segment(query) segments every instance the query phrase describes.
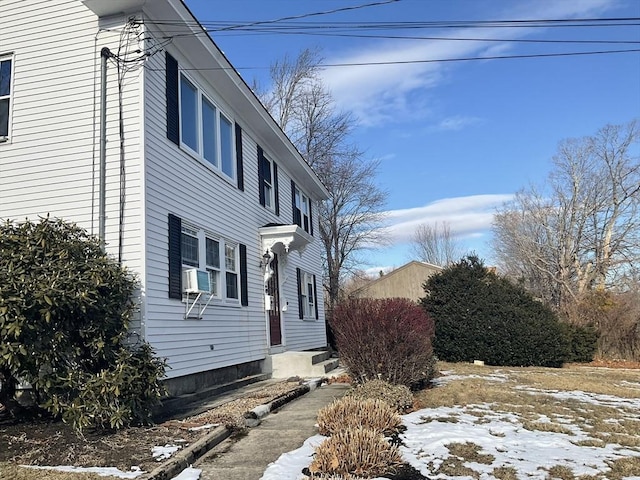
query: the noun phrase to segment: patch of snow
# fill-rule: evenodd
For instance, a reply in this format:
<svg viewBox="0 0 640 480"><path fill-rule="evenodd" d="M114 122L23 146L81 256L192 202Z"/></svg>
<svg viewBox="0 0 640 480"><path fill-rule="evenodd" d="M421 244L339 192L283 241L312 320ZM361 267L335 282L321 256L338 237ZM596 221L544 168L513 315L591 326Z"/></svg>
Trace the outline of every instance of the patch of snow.
<svg viewBox="0 0 640 480"><path fill-rule="evenodd" d="M190 467L189 467L184 470L178 475L172 478L171 480L199 480L202 470Z"/></svg>
<svg viewBox="0 0 640 480"><path fill-rule="evenodd" d="M268 466L260 480L301 480L305 478L301 472L303 468L308 467L311 463L315 448L321 444L327 437L318 434L307 439L301 447L290 452L282 454L277 460Z"/></svg>
<svg viewBox="0 0 640 480"><path fill-rule="evenodd" d="M164 446L154 446L152 449L152 457L156 459L156 461L161 461L168 458L181 448L180 446L176 445L167 444Z"/></svg>
<svg viewBox="0 0 640 480"><path fill-rule="evenodd" d="M49 470L53 470L62 472L81 473L94 473L100 476L112 476L124 479L133 479L145 473L138 467L132 467L132 471L128 472L124 472L114 467L86 467L64 466L46 466L24 465L19 465L22 467L34 469Z"/></svg>
<svg viewBox="0 0 640 480"><path fill-rule="evenodd" d="M187 430L191 431L197 431L205 429L209 429L214 428L220 426L220 423L216 423L214 424L207 424L200 426L196 427L192 427Z"/></svg>
<svg viewBox="0 0 640 480"><path fill-rule="evenodd" d="M579 391L569 391L547 390L530 387L517 386L516 389L535 394L547 395L560 400L572 400L585 403L589 403L601 406L612 407L620 410L624 408L640 409L640 398L624 398L611 395L601 394Z"/></svg>
<svg viewBox="0 0 640 480"><path fill-rule="evenodd" d="M445 372L441 372L443 376L435 378L430 381L433 385L438 386L442 386L452 381L458 380L471 379L479 379L497 382L505 382L508 380L508 376L505 374L497 374L479 375L475 374L463 375L458 375L446 374Z"/></svg>

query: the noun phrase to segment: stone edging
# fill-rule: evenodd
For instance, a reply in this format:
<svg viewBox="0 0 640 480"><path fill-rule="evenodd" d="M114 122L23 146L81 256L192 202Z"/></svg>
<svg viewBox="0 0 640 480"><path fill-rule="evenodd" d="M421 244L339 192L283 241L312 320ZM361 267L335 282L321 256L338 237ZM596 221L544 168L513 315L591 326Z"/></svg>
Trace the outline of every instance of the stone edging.
<svg viewBox="0 0 640 480"><path fill-rule="evenodd" d="M139 480L169 480L191 465L198 459L231 435L231 430L221 426L216 428L204 437L198 440L186 448L178 452L165 462L153 470L138 477ZM244 414L247 427L257 426L263 417L293 400L319 387L325 379L313 379L288 392L277 397L267 404L261 405Z"/></svg>

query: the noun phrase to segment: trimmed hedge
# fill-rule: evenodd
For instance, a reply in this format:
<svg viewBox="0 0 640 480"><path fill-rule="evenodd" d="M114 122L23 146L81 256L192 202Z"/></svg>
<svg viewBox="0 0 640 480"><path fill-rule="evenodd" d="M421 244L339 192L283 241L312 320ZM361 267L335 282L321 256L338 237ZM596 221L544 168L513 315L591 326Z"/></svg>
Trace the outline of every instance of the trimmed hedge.
<svg viewBox="0 0 640 480"><path fill-rule="evenodd" d="M452 362L482 360L491 365L514 366L539 366L560 367L572 358L569 335L566 326L559 321L554 312L535 299L522 288L488 270L476 256L468 256L428 279L424 285L426 296L420 301L425 310L435 321L434 350L439 359Z"/></svg>

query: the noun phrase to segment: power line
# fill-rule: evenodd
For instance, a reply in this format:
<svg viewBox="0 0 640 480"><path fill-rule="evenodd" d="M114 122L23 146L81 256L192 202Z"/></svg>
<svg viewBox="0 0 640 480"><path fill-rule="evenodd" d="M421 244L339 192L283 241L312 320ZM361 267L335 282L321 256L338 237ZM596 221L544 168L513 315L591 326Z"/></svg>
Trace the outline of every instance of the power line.
<svg viewBox="0 0 640 480"><path fill-rule="evenodd" d="M365 66L395 65L410 64L444 63L474 61L487 60L521 59L578 56L624 53L639 53L640 49L629 49L625 50L613 50L595 51L536 54L509 55L495 56L468 57L437 59L388 61L376 62L364 62L320 64L316 67L323 68ZM208 67L206 68L182 68L187 71L237 70L255 70L266 69L270 67ZM147 68L152 71L164 71L163 69Z"/></svg>
<svg viewBox="0 0 640 480"><path fill-rule="evenodd" d="M640 17L615 17L572 19L525 19L503 20L456 20L434 21L409 21L387 22L370 21L346 22L293 22L287 23L287 20L295 17L284 17L273 20L244 22L220 21L202 21L196 22L168 20L156 20L152 22L158 25L189 26L202 26L213 32L218 32L243 29L250 30L256 26L278 23L280 25L270 25L268 29L339 29L343 28L354 29L395 29L438 28L455 28L478 27L488 28L505 27L513 28L517 26L531 28L547 28L551 26L573 27L594 26L640 26ZM297 16L301 17L331 13L345 9L337 9L333 11L321 12ZM387 2L345 8L349 9L362 8L367 6L380 5Z"/></svg>
<svg viewBox="0 0 640 480"><path fill-rule="evenodd" d="M417 36L383 35L348 34L332 33L310 32L283 32L276 33L285 34L334 37L357 38L386 39L397 40L417 40L440 41L463 41L480 42L525 43L570 44L640 44L640 40L565 40L543 39L512 39L505 38L501 39L476 37L449 37ZM257 34L268 34L270 31L257 31Z"/></svg>

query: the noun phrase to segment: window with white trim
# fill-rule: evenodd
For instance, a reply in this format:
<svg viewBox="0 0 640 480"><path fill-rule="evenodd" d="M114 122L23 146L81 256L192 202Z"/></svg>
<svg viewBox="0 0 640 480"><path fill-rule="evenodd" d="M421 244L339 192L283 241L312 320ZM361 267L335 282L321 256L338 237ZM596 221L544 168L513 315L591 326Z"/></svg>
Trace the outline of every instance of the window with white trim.
<svg viewBox="0 0 640 480"><path fill-rule="evenodd" d="M220 243L218 240L207 237L205 238L206 258L206 268L209 273L211 289L211 293L216 297L220 297L219 285L220 273L221 269L220 262Z"/></svg>
<svg viewBox="0 0 640 480"><path fill-rule="evenodd" d="M8 141L9 136L10 124L11 100L12 88L11 90L12 72L12 57L0 57L0 142Z"/></svg>
<svg viewBox="0 0 640 480"><path fill-rule="evenodd" d="M317 309L316 303L317 295L314 275L301 270L299 278L300 283L299 287L300 297L302 318L307 319L317 319L316 313Z"/></svg>
<svg viewBox="0 0 640 480"><path fill-rule="evenodd" d="M183 269L192 268L198 268L209 272L211 295L217 299L232 304L239 304L240 279L239 270L239 253L238 244L182 222L181 247L182 265ZM221 278L224 278L224 285L221 285ZM223 257L225 262L220 262Z"/></svg>
<svg viewBox="0 0 640 480"><path fill-rule="evenodd" d="M180 73L179 92L180 124L181 146L215 169L231 179L236 179L236 163L234 153L234 132L233 123L198 86L183 73Z"/></svg>
<svg viewBox="0 0 640 480"><path fill-rule="evenodd" d="M232 299L238 300L239 296L239 290L238 285L239 281L238 268L238 250L237 245L226 243L225 246L225 265L226 287L226 297Z"/></svg>
<svg viewBox="0 0 640 480"><path fill-rule="evenodd" d="M310 198L295 186L294 195L295 202L294 217L294 222L302 228L309 234L311 231L310 219L311 203Z"/></svg>
<svg viewBox="0 0 640 480"><path fill-rule="evenodd" d="M262 186L264 198L265 203L264 206L272 211L275 210L274 182L273 173L272 162L263 156L261 161L262 175Z"/></svg>

